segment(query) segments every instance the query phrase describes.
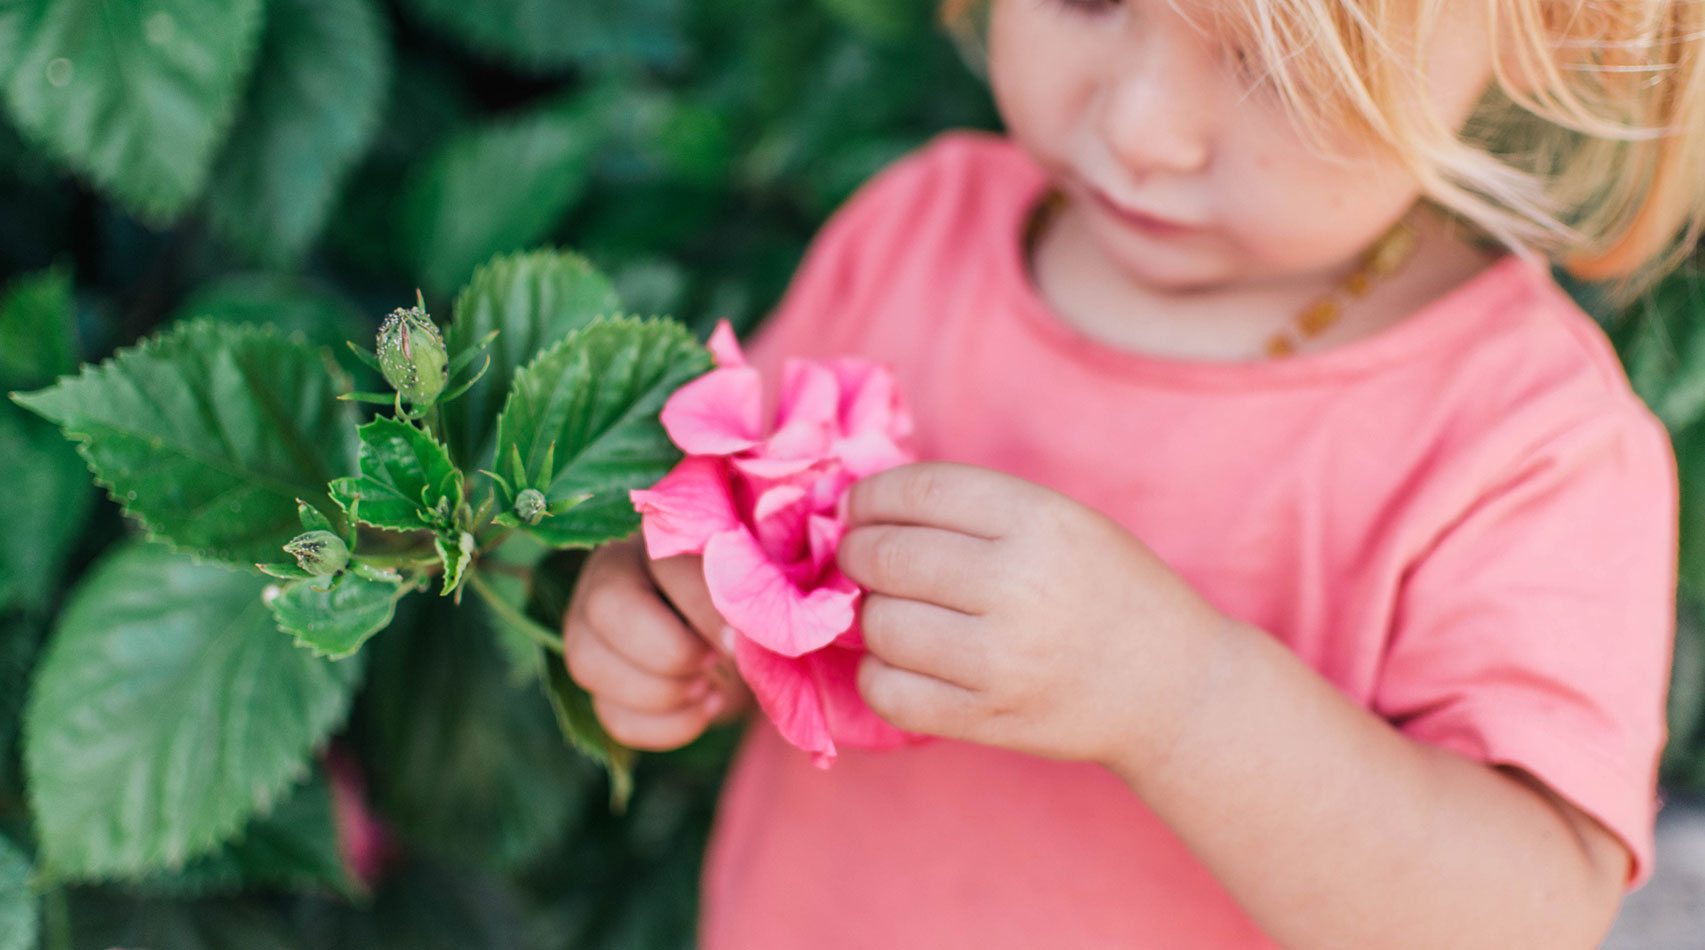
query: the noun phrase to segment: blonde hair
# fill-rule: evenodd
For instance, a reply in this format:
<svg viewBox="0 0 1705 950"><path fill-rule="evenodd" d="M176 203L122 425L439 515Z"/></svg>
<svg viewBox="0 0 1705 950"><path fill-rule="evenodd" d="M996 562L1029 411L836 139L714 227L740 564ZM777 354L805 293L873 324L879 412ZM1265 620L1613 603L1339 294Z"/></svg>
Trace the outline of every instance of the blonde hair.
<svg viewBox="0 0 1705 950"><path fill-rule="evenodd" d="M1397 156L1416 177L1427 200L1519 254L1544 254L1581 280L1599 282L1605 301L1619 308L1631 303L1693 253L1705 228L1705 0L1481 0L1492 47L1507 51L1496 62L1494 79L1460 130L1450 128L1430 109L1429 91L1415 80L1427 72L1419 60L1444 3L1474 0L1220 0L1216 23L1260 64L1303 137L1318 148L1346 131ZM960 44L978 44L988 0L940 0L939 21Z"/></svg>

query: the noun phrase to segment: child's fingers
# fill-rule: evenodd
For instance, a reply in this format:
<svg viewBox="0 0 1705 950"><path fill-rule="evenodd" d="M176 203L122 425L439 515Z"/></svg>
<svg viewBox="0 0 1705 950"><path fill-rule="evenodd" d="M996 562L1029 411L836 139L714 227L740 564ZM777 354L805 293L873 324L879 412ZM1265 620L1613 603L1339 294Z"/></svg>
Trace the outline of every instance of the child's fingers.
<svg viewBox="0 0 1705 950"><path fill-rule="evenodd" d="M721 640L721 630L727 624L712 602L704 579L702 557L694 555L681 555L657 560L648 560L645 565L657 586L687 621L689 626L706 642L720 652L728 652Z"/></svg>
<svg viewBox="0 0 1705 950"><path fill-rule="evenodd" d="M638 711L657 714L673 712L703 699L713 684L703 675L680 677L658 675L640 668L613 650L599 636L587 636L576 640L564 655L571 677L588 691Z"/></svg>
<svg viewBox="0 0 1705 950"><path fill-rule="evenodd" d="M596 636L611 649L636 667L657 676L686 677L702 671L709 662L710 650L669 608L654 590L636 591L613 587L588 590L585 608L586 622Z"/></svg>
<svg viewBox="0 0 1705 950"><path fill-rule="evenodd" d="M570 613L577 616L614 651L638 667L660 676L689 676L702 670L710 652L668 605L651 582L641 560L617 558L604 565L598 576L578 590Z"/></svg>
<svg viewBox="0 0 1705 950"><path fill-rule="evenodd" d="M635 749L659 751L678 748L691 742L704 732L711 718L720 709L709 702L695 704L675 712L659 714L632 709L594 694L593 699L594 710L605 729L616 741Z"/></svg>

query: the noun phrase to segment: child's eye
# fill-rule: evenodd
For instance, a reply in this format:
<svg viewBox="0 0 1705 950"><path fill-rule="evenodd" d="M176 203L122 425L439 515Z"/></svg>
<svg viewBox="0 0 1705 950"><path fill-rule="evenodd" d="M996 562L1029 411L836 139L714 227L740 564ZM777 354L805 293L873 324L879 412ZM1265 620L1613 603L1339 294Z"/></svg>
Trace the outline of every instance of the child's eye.
<svg viewBox="0 0 1705 950"><path fill-rule="evenodd" d="M1119 0L1041 0L1045 4L1052 4L1058 7L1075 12L1093 16L1107 12L1119 5Z"/></svg>

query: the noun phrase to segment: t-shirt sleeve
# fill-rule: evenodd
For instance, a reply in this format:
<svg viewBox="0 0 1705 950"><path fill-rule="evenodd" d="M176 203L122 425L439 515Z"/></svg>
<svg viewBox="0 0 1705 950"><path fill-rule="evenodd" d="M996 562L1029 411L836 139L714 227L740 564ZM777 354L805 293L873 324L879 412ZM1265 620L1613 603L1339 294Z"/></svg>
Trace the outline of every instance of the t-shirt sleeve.
<svg viewBox="0 0 1705 950"><path fill-rule="evenodd" d="M1664 425L1641 405L1620 406L1548 433L1497 476L1409 567L1398 594L1396 621L1372 707L1406 736L1487 763L1519 766L1614 833L1633 855L1625 892L1643 885L1651 875L1659 758L1666 736L1665 707L1674 639L1679 503L1673 448Z"/></svg>

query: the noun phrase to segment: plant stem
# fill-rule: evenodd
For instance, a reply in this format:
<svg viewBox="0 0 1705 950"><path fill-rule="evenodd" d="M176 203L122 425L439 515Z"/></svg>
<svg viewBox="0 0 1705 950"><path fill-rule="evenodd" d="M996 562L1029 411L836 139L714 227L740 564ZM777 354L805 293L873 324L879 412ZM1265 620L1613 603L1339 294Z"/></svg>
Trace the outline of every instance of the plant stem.
<svg viewBox="0 0 1705 950"><path fill-rule="evenodd" d="M513 565L489 559L481 560L482 568L506 574L530 582L533 577L533 571L529 568L517 565Z"/></svg>
<svg viewBox="0 0 1705 950"><path fill-rule="evenodd" d="M505 601L482 580L477 571L468 576L467 583L501 618L543 647L560 656L564 652L560 638Z"/></svg>
<svg viewBox="0 0 1705 950"><path fill-rule="evenodd" d="M53 950L71 950L72 946L68 907L64 887L56 887L43 896L45 924L44 946Z"/></svg>
<svg viewBox="0 0 1705 950"><path fill-rule="evenodd" d="M501 544L514 529L507 527L501 527L499 531L493 535L477 548L476 552L476 556L484 554Z"/></svg>

